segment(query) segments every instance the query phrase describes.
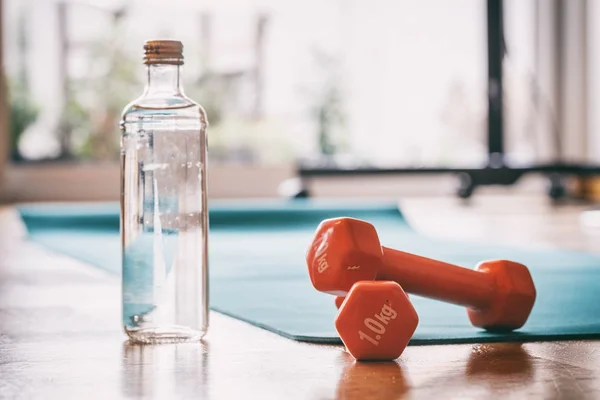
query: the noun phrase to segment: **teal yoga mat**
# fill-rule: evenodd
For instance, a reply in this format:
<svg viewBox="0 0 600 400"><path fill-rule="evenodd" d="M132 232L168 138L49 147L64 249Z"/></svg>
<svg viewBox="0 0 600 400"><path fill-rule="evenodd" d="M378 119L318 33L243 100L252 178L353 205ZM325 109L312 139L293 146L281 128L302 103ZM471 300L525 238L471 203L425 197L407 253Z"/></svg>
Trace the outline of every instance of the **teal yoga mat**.
<svg viewBox="0 0 600 400"><path fill-rule="evenodd" d="M420 316L420 324L410 344L469 343L595 338L600 338L600 257L592 254L554 249L523 248L437 239L420 234L411 228L395 204L383 202L347 202L320 200L212 202L210 206L210 300L212 309L296 340L327 343L341 343L333 325L333 320L337 312L331 296L315 291L310 284L304 260L304 254L317 224L324 218L346 216L368 220L377 227L382 244L471 268L482 259L507 258L529 265L538 293L537 301L527 324L517 332L500 334L487 332L470 326L464 308L415 296L410 297ZM31 241L116 274L120 274L119 210L117 204L39 204L18 207Z"/></svg>

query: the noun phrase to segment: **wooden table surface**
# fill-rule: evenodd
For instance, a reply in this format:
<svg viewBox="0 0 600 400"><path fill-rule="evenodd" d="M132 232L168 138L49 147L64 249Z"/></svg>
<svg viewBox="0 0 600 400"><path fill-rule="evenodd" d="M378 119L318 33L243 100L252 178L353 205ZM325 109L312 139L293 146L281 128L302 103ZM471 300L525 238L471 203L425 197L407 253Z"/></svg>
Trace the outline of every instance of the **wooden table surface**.
<svg viewBox="0 0 600 400"><path fill-rule="evenodd" d="M120 326L120 291L118 279L67 257L55 254L26 241L20 220L12 207L0 208L0 398L116 399L120 398L269 399L348 399L525 398L600 398L600 341L579 341L429 346L410 346L395 363L355 363L341 346L314 345L295 342L213 312L209 333L201 344L142 346L128 344ZM574 205L551 207L543 198L477 197L471 206L465 208L455 199L412 199L404 202L403 209L416 228L434 235L541 245L557 245L568 248L600 251L600 232L580 228L580 212L587 207Z"/></svg>

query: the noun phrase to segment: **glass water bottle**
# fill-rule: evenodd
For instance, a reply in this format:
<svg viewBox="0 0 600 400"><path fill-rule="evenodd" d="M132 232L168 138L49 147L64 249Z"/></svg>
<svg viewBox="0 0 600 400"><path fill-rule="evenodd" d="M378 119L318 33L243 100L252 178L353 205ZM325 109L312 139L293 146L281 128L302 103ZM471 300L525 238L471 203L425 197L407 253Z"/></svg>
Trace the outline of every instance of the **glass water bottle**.
<svg viewBox="0 0 600 400"><path fill-rule="evenodd" d="M144 46L147 81L143 94L124 108L121 123L121 222L122 268L122 312L124 329L132 341L149 343L197 341L205 335L208 325L208 222L206 170L207 162L206 114L202 107L184 94L181 79L183 57L181 41L147 41Z"/></svg>

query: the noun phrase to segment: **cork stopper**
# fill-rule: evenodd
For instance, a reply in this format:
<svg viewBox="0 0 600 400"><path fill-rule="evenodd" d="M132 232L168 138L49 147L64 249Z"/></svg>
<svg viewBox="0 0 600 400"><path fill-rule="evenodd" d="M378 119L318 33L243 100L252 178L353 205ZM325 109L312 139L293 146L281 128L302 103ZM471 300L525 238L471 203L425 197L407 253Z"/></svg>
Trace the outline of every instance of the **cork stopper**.
<svg viewBox="0 0 600 400"><path fill-rule="evenodd" d="M144 57L144 64L148 65L155 64L162 64L183 65L183 45L180 41L170 40L150 40L145 43L144 48L145 52Z"/></svg>

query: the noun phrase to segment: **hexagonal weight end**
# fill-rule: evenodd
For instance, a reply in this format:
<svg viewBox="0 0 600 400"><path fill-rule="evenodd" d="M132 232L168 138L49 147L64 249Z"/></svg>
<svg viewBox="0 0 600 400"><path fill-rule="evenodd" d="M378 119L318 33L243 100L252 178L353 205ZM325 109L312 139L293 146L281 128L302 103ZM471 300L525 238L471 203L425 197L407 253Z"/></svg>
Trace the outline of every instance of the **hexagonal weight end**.
<svg viewBox="0 0 600 400"><path fill-rule="evenodd" d="M348 293L335 320L335 326L349 353L356 359L361 361L380 360L390 361L399 357L407 346L418 325L419 318L412 304L399 284L389 281L362 281L356 283Z"/></svg>

